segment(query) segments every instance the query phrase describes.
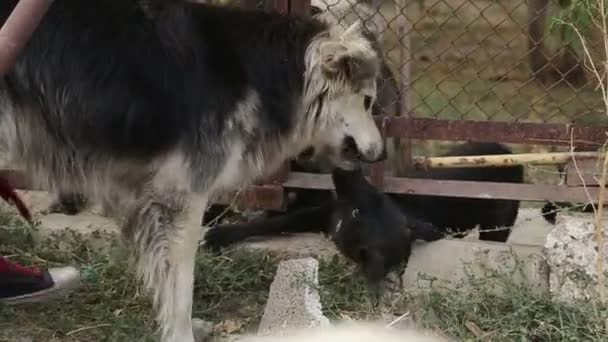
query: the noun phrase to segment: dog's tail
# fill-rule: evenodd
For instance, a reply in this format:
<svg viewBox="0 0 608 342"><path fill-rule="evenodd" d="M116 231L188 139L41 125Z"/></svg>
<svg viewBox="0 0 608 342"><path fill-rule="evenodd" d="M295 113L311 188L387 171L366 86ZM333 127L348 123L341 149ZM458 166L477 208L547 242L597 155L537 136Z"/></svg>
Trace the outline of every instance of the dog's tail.
<svg viewBox="0 0 608 342"><path fill-rule="evenodd" d="M412 241L418 240L422 240L428 242L436 241L441 239L445 237L445 234L439 230L436 226L430 223L423 220L417 218L409 217L408 220L408 224L413 233L413 237Z"/></svg>
<svg viewBox="0 0 608 342"><path fill-rule="evenodd" d="M205 235L204 244L207 248L216 251L231 244L239 242L251 237L262 236L274 236L283 234L309 232L326 232L334 209L334 203L328 203L324 205L310 208L302 209L283 215L262 219L255 219L249 222L233 224L221 225L209 229Z"/></svg>
<svg viewBox="0 0 608 342"><path fill-rule="evenodd" d="M30 224L32 221L31 213L25 204L21 199L17 193L14 188L10 183L5 177L0 177L0 195L3 199L9 203L14 205L17 209L22 217L26 219Z"/></svg>
<svg viewBox="0 0 608 342"><path fill-rule="evenodd" d="M555 225L556 221L556 216L558 209L559 211L558 205L554 202L548 202L542 207L541 211L543 218L549 223L553 225Z"/></svg>

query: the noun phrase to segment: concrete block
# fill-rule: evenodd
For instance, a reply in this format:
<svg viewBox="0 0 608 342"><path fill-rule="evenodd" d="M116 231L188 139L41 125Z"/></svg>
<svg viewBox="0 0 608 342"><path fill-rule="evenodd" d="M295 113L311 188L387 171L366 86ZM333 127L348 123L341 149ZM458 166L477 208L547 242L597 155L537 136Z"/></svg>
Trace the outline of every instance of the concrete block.
<svg viewBox="0 0 608 342"><path fill-rule="evenodd" d="M429 290L439 284L446 285L465 285L470 275L480 278L486 277L496 272L509 274L515 281L529 285L536 292L545 294L548 290L548 268L544 259L541 246L522 245L480 241L470 241L455 239L447 239L429 243L417 242L414 246L411 258L403 276L404 289L415 292Z"/></svg>
<svg viewBox="0 0 608 342"><path fill-rule="evenodd" d="M292 329L309 328L329 325L329 320L323 315L321 306L320 297L317 291L318 281L318 260L311 258L294 259L281 262L278 266L274 281L271 285L266 306L258 331L258 335L276 335Z"/></svg>
<svg viewBox="0 0 608 342"><path fill-rule="evenodd" d="M548 235L545 246L545 254L550 270L550 291L556 300L569 302L586 301L599 298L598 285L598 246L595 240L595 228L593 215L581 215L559 215L557 220L555 229ZM608 230L605 223L603 229L603 264L604 282L608 277Z"/></svg>

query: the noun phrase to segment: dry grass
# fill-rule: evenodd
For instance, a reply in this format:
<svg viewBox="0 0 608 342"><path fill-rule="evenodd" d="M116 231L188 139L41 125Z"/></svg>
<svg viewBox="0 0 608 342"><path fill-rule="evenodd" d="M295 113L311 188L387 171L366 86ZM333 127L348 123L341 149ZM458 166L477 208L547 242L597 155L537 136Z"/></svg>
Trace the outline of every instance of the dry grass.
<svg viewBox="0 0 608 342"><path fill-rule="evenodd" d="M409 312L419 325L453 336L463 341L608 341L608 333L603 326L608 318L608 308L589 305L573 306L552 303L547 296L536 295L529 289L514 283L508 275L497 275L493 278L472 280L473 285L466 288L450 287L421 296L412 296L406 292L385 297L384 305L377 309L371 304L364 281L353 273L352 265L339 258L320 261L320 292L325 314L332 319L355 319L386 318L386 312L397 317ZM138 285L131 273L122 248L114 246L109 253L99 253L89 248L87 241L81 240L74 252L61 251L53 241L38 246L32 245L31 230L11 214L2 211L0 215L0 255L8 255L27 264L36 264L46 266L72 264L81 268L83 287L68 297L48 304L17 307L0 307L0 342L14 342L26 337L34 341L74 342L79 341L156 341L148 299L138 291ZM260 319L278 259L267 253L241 251L222 255L210 255L203 252L197 257L194 315L217 323L218 333L239 333L253 331ZM506 296L496 297L490 289L502 287Z"/></svg>

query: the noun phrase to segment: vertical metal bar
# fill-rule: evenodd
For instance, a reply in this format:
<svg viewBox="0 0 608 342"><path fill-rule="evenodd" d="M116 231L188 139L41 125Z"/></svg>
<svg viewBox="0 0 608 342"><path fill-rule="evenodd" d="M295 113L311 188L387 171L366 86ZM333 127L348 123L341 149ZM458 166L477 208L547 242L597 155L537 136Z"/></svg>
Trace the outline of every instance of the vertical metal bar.
<svg viewBox="0 0 608 342"><path fill-rule="evenodd" d="M412 56L411 49L410 24L409 20L406 15L407 0L395 0L396 7L399 45L399 62L400 84L399 89L401 109L399 115L411 117L410 89ZM411 139L403 138L399 139L395 139L396 145L395 151L398 155L396 157L396 171L403 171L410 168L412 164L412 144Z"/></svg>
<svg viewBox="0 0 608 342"><path fill-rule="evenodd" d="M384 187L385 169L385 161L381 161L375 163L370 166L370 179L373 185L381 191ZM386 115L380 123L380 131L383 138L386 142L386 131L387 125L390 120Z"/></svg>
<svg viewBox="0 0 608 342"><path fill-rule="evenodd" d="M52 3L52 0L20 0L13 11L0 30L0 76L6 74L13 66L17 58L21 52Z"/></svg>

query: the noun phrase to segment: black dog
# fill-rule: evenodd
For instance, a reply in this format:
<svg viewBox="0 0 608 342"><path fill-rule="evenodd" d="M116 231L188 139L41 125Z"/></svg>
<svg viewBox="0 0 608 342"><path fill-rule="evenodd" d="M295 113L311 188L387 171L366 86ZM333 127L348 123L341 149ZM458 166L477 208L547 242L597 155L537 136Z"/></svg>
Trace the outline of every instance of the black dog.
<svg viewBox="0 0 608 342"><path fill-rule="evenodd" d="M390 194L396 204L405 210L413 211L418 215L436 226L444 232L463 233L479 225L480 231L480 240L506 242L511 232L508 228L513 226L517 218L520 202L516 200L464 198L435 196L396 194ZM443 180L450 180L490 182L523 183L524 179L524 171L521 165L516 166L489 168L454 168L423 170L412 170L407 177ZM502 144L494 143L466 143L452 146L444 156L488 155L511 154L511 150ZM462 233L455 237L463 236Z"/></svg>
<svg viewBox="0 0 608 342"><path fill-rule="evenodd" d="M365 179L362 170L346 171L335 169L332 173L337 199L329 198L324 202L311 207L296 210L288 214L255 220L246 223L217 226L209 230L205 237L206 246L215 251L230 244L255 236L274 235L303 232L322 232L333 241L340 252L360 266L372 288L378 291L381 280L403 262L406 266L410 255L412 242L418 238L426 240L435 240L443 237L434 226L417 218L413 213L398 207L387 195L379 191Z"/></svg>
<svg viewBox="0 0 608 342"><path fill-rule="evenodd" d="M410 254L411 243L415 240L433 241L442 238L446 232L464 232L478 225L483 229L492 229L496 231L480 233L480 239L506 242L510 233L509 229L496 230L496 228L512 227L518 214L519 201L459 198L421 195L387 194L378 191L366 181L361 170L349 172L335 169L332 174L337 196L336 200L331 199L329 193L323 195L302 190L304 200L298 204L300 209L290 211L286 214L239 224L217 226L209 230L205 236L206 246L215 250L250 237L302 232L323 232L333 240L340 252L358 264L372 286L376 287L386 274L397 267L403 261L406 265ZM523 169L520 165L503 168L469 168L423 171L411 171L412 176L423 178L522 183L523 179ZM488 144L470 143L455 146L446 155L465 155L508 154L512 152L501 144ZM313 201L316 197L319 203L303 209L303 202Z"/></svg>

